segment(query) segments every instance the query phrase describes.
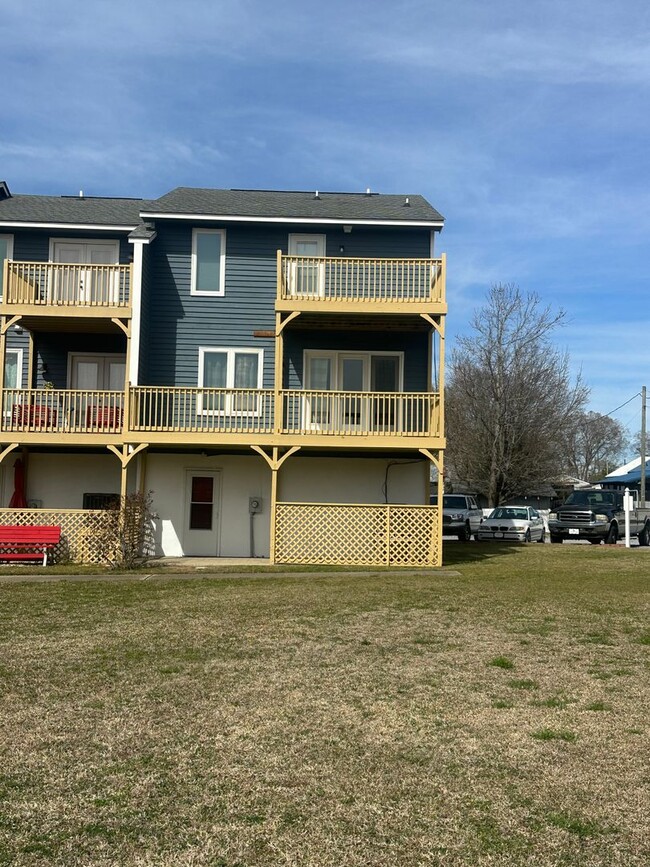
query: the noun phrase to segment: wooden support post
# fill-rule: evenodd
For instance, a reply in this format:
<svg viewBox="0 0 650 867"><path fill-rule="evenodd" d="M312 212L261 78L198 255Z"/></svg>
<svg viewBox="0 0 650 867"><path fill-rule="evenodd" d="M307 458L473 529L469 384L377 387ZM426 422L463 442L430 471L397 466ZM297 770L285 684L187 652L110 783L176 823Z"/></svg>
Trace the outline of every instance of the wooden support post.
<svg viewBox="0 0 650 867"><path fill-rule="evenodd" d="M278 500L278 474L279 470L285 461L291 456L300 450L301 446L293 446L280 456L278 447L273 447L271 457L266 453L262 447L252 444L251 449L264 458L272 472L271 481L270 527L270 559L271 563L275 563L276 544L276 508Z"/></svg>
<svg viewBox="0 0 650 867"><path fill-rule="evenodd" d="M274 378L274 431L279 434L282 430L283 416L282 386L283 370L283 338L281 326L281 314L276 312L275 353Z"/></svg>
<svg viewBox="0 0 650 867"><path fill-rule="evenodd" d="M122 504L123 504L127 494L128 468L128 447L126 444L122 446L122 457L121 478L120 495Z"/></svg>
<svg viewBox="0 0 650 867"><path fill-rule="evenodd" d="M418 450L436 467L438 472L437 483L437 509L434 536L431 541L431 550L437 552L437 556L435 558L432 553L431 559L434 566L442 566L442 512L444 489L444 476L443 451L440 450L435 454L428 449L422 448Z"/></svg>
<svg viewBox="0 0 650 867"><path fill-rule="evenodd" d="M270 561L273 566L276 561L276 512L278 485L278 469L276 465L271 468L271 488L270 521ZM276 447L273 452L278 452Z"/></svg>
<svg viewBox="0 0 650 867"><path fill-rule="evenodd" d="M7 316L0 316L0 371L2 372L0 384L0 421L3 421L5 417L5 397L4 393L5 385L5 379L4 375L5 365L6 339L6 324ZM5 274L6 272L6 259L5 261ZM19 386L21 388L22 382ZM5 281L5 287L7 285Z"/></svg>

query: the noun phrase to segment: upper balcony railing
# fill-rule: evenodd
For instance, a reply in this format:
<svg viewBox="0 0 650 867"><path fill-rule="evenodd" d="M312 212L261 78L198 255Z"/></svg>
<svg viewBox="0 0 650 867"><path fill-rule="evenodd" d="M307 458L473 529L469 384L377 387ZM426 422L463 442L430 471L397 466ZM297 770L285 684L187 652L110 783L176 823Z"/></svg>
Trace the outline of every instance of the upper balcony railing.
<svg viewBox="0 0 650 867"><path fill-rule="evenodd" d="M363 304L366 311L371 311L373 306L385 308L388 304L398 308L445 304L445 256L438 259L386 259L288 256L278 253L278 302L288 302L298 306L303 302L321 303L326 310L337 304L345 308Z"/></svg>
<svg viewBox="0 0 650 867"><path fill-rule="evenodd" d="M102 308L125 309L130 306L131 265L94 265L16 261L6 260L4 275L4 304L24 308L37 308L43 312L63 307L68 315L72 308L93 309L100 313Z"/></svg>

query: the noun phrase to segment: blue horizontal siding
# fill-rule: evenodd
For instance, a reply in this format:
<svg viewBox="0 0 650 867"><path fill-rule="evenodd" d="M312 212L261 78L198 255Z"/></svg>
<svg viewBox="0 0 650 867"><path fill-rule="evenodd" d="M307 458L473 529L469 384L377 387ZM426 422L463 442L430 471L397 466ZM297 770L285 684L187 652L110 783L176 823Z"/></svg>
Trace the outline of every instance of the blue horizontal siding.
<svg viewBox="0 0 650 867"><path fill-rule="evenodd" d="M304 350L323 350L357 352L402 352L404 356L404 391L427 392L431 379L431 374L428 368L428 335L424 332L407 333L403 332L362 332L314 330L294 331L287 329L285 333L284 348L284 369L283 373L284 387L295 389L304 388Z"/></svg>
<svg viewBox="0 0 650 867"><path fill-rule="evenodd" d="M47 332L34 334L35 346L35 369L34 374L36 378L35 387L41 387L44 380L52 381L56 389L63 389L68 387L68 361L69 353L90 354L126 354L126 338L119 334L92 334L74 333L58 334ZM43 363L47 364L47 372L45 376L41 372Z"/></svg>
<svg viewBox="0 0 650 867"><path fill-rule="evenodd" d="M277 286L277 249L287 253L289 234L305 232L305 225L235 225L226 228L225 296L192 296L190 291L192 226L180 221L158 221L156 239L151 248L147 285L148 302L143 305L141 380L142 384L195 386L198 381L198 347L248 347L264 350L264 387L272 387L274 379L274 339L253 337L253 331L272 331L275 326L274 306ZM326 253L333 256L401 258L428 258L430 250L430 230L353 227L352 233L345 233L341 227L309 227L308 234L326 234ZM416 375L409 364L409 381L424 381L425 377ZM414 346L412 340L402 336L400 347ZM375 337L379 348L386 345L385 337ZM346 336L357 346L359 334ZM426 367L427 349L424 339L424 358L421 363Z"/></svg>
<svg viewBox="0 0 650 867"><path fill-rule="evenodd" d="M49 258L49 251L50 239L63 239L119 241L120 245L119 254L119 260L121 264L126 264L132 259L132 246L128 241L126 234L120 237L114 234L83 231L74 231L63 228L59 230L21 230L14 233L14 244L13 259L19 261L47 262Z"/></svg>

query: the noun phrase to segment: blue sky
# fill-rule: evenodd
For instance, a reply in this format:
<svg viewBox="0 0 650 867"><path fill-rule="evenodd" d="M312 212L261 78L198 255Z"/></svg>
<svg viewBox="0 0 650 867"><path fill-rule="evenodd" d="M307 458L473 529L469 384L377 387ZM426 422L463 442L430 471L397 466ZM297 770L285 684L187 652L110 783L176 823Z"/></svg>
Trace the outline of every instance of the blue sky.
<svg viewBox="0 0 650 867"><path fill-rule="evenodd" d="M0 137L0 175L15 193L158 196L178 185L283 189L357 190L423 194L448 220L438 249L448 252L449 344L463 329L491 283L512 282L567 310L569 323L556 337L592 389L591 408L607 413L641 390L650 366L647 257L650 250L650 5L646 1L522 0L300 0L56 0L0 0L3 35L0 70L4 84ZM638 430L640 398L614 416Z"/></svg>

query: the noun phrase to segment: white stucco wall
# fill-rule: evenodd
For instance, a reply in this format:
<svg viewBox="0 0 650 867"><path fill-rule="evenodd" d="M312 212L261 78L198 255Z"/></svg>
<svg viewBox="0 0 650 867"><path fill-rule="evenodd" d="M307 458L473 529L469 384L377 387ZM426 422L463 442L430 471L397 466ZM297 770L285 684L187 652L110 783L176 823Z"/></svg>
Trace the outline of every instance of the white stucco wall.
<svg viewBox="0 0 650 867"><path fill-rule="evenodd" d="M226 557L250 557L250 530L249 497L262 497L264 511L253 518L255 556L268 557L270 552L270 514L271 472L264 460L256 456L218 456L150 454L147 459L146 489L152 492L156 546L157 553L166 556L181 556L186 553L185 536L189 518L187 487L187 472L218 472L220 492L219 529L214 541L215 555ZM278 500L287 502L386 503L384 487L388 465L388 503L423 504L428 502L425 492L428 482L428 467L422 462L410 463L385 459L331 458L300 458L296 456L288 459L279 471Z"/></svg>
<svg viewBox="0 0 650 867"><path fill-rule="evenodd" d="M146 487L152 494L157 553L167 556L182 556L184 552L184 532L189 519L186 480L188 471L218 472L220 480L219 530L217 535L215 555L226 557L250 557L250 530L249 497L261 497L264 510L253 518L255 556L269 557L270 521L269 516L271 476L267 463L260 457L181 455L150 454L147 460Z"/></svg>
<svg viewBox="0 0 650 867"><path fill-rule="evenodd" d="M61 508L72 509L83 508L83 493L119 493L121 468L118 459L112 454L62 453L45 453L29 452L28 459L26 497L28 501L37 500L43 508ZM2 500L4 506L8 505L13 492L14 464L16 458L21 456L20 450L16 450L15 455L11 454L3 461ZM130 486L132 487L135 473L131 471Z"/></svg>
<svg viewBox="0 0 650 867"><path fill-rule="evenodd" d="M428 480L428 466L421 461L415 463L391 459L359 458L307 458L297 457L288 459L280 472L278 496L278 501L291 502L361 503L425 504L425 490ZM387 497L383 489L387 482Z"/></svg>

